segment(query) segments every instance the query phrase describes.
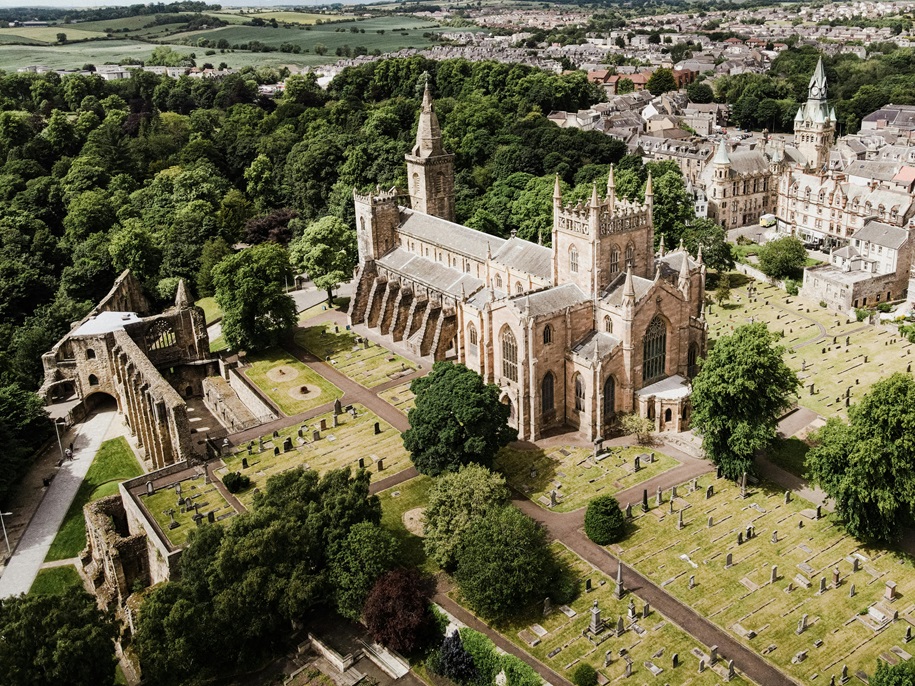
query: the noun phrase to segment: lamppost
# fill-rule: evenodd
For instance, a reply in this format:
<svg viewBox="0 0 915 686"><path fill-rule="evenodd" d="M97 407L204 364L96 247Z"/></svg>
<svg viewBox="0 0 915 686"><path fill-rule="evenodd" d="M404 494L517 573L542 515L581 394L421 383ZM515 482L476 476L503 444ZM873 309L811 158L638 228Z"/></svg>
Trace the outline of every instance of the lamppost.
<svg viewBox="0 0 915 686"><path fill-rule="evenodd" d="M8 557L11 556L11 550L8 539L4 521L3 517L12 515L12 512L0 512L0 527L1 525L7 550Z"/></svg>

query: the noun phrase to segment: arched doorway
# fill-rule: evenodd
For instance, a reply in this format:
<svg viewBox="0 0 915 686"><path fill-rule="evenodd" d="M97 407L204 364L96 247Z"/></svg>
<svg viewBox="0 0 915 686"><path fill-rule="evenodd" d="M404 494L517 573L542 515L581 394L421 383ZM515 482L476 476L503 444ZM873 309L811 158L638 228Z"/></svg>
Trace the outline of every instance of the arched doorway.
<svg viewBox="0 0 915 686"><path fill-rule="evenodd" d="M87 414L91 414L96 412L119 411L119 406L118 400L112 395L103 391L98 391L90 394L83 401Z"/></svg>

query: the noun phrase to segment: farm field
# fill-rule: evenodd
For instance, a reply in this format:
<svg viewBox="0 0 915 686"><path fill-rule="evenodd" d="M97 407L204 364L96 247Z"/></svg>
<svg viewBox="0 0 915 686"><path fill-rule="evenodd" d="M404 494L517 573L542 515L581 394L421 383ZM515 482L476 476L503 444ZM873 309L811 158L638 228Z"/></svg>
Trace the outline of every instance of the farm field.
<svg viewBox="0 0 915 686"><path fill-rule="evenodd" d="M0 40L10 43L10 39L19 38L49 44L57 42L57 33L65 33L68 41L80 41L94 39L105 39L105 34L100 31L93 31L75 27L79 25L57 25L59 26L35 27L22 27L0 28Z"/></svg>

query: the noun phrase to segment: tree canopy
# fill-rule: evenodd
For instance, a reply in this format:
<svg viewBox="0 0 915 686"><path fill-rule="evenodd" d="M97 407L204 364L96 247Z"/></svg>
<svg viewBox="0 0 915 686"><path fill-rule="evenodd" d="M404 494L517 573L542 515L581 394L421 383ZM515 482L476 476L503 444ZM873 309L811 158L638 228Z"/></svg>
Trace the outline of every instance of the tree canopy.
<svg viewBox="0 0 915 686"><path fill-rule="evenodd" d="M333 291L338 285L351 279L358 259L355 229L334 216L327 216L307 225L299 236L292 241L289 246L290 258L295 267L305 271L318 288L326 290L328 297L328 304L332 303Z"/></svg>
<svg viewBox="0 0 915 686"><path fill-rule="evenodd" d="M584 525L586 536L599 545L607 545L619 541L625 533L626 527L625 519L617 499L611 495L602 495L592 499L588 504L585 515Z"/></svg>
<svg viewBox="0 0 915 686"><path fill-rule="evenodd" d="M740 326L731 334L718 339L692 382L692 426L701 435L705 453L715 464L720 465L727 478L737 479L745 472L752 472L754 453L765 448L775 436L778 419L789 406L799 385L796 375L783 360L784 349L776 344L777 335L769 331L762 322Z"/></svg>
<svg viewBox="0 0 915 686"><path fill-rule="evenodd" d="M803 267L807 258L806 250L800 240L792 236L786 236L768 242L759 248L758 255L760 270L767 276L778 279L797 278Z"/></svg>
<svg viewBox="0 0 915 686"><path fill-rule="evenodd" d="M437 632L430 605L430 584L415 568L397 568L383 574L375 583L365 601L363 619L374 640L396 651L410 653L435 640Z"/></svg>
<svg viewBox="0 0 915 686"><path fill-rule="evenodd" d="M212 270L212 280L216 301L223 313L222 329L227 342L235 349L256 350L265 349L276 343L280 334L295 324L295 304L285 292L285 283L290 277L288 257L285 249L274 243L263 243L222 259Z"/></svg>
<svg viewBox="0 0 915 686"><path fill-rule="evenodd" d="M852 535L862 540L884 543L897 541L904 522L911 521L915 507L915 468L910 460L915 445L915 382L910 375L898 373L876 383L860 401L849 408L848 423L833 417L813 437L813 447L807 454L807 468L811 479L821 487L835 503L836 512Z"/></svg>
<svg viewBox="0 0 915 686"><path fill-rule="evenodd" d="M102 686L114 684L116 659L114 641L119 633L111 615L98 609L94 597L80 590L58 595L24 595L0 599L0 662L3 666L0 682L6 686L51 686L64 683L76 686Z"/></svg>
<svg viewBox="0 0 915 686"><path fill-rule="evenodd" d="M499 388L493 384L486 384L480 375L463 365L449 362L436 362L428 376L414 380L410 387L415 396L415 406L409 413L410 428L403 434L404 447L411 453L411 459L420 473L434 476L473 462L489 467L498 451L517 437L517 431L508 426L509 407L499 401Z"/></svg>

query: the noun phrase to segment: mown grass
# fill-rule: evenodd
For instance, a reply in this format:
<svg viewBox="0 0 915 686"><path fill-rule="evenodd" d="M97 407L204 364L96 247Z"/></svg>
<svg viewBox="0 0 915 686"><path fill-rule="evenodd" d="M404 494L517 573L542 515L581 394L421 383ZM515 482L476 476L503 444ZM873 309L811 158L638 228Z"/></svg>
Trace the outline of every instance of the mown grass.
<svg viewBox="0 0 915 686"><path fill-rule="evenodd" d="M428 493L433 483L431 477L419 476L378 494L382 508L382 526L396 537L401 547L401 559L403 564L417 566L431 574L438 572L438 565L425 555L423 539L407 530L403 522L404 513L415 508L427 506Z"/></svg>
<svg viewBox="0 0 915 686"><path fill-rule="evenodd" d="M330 402L342 396L342 391L301 362L295 359L279 348L275 348L261 353L248 355L247 360L250 366L244 368L243 373L273 401L285 415L291 416ZM303 386L308 388L310 393L321 391L311 397L300 397L299 392Z"/></svg>
<svg viewBox="0 0 915 686"><path fill-rule="evenodd" d="M223 314L221 309L216 302L214 297L206 297L197 299L196 304L204 311L205 320L208 325L222 318Z"/></svg>
<svg viewBox="0 0 915 686"><path fill-rule="evenodd" d="M40 570L29 591L29 595L64 595L83 588L83 583L74 566L70 565L64 565Z"/></svg>
<svg viewBox="0 0 915 686"><path fill-rule="evenodd" d="M120 437L103 442L81 485L49 550L46 561L54 561L75 557L86 547L86 533L83 506L100 498L117 493L119 482L142 475L143 470L125 438Z"/></svg>
<svg viewBox="0 0 915 686"><path fill-rule="evenodd" d="M801 478L807 478L806 456L810 446L805 442L797 438L788 438L786 439L776 439L771 446L765 453L766 457L773 463L791 473Z"/></svg>

